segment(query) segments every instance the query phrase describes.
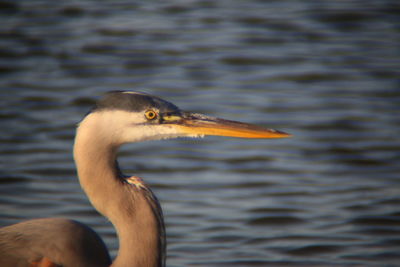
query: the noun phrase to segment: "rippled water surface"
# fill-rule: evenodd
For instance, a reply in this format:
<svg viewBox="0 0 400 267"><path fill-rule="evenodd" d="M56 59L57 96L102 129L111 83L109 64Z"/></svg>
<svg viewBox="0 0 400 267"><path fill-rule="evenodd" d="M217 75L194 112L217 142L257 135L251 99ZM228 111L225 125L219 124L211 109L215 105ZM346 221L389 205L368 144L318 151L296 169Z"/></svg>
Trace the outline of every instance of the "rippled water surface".
<svg viewBox="0 0 400 267"><path fill-rule="evenodd" d="M94 210L79 186L71 153L75 127L101 94L110 90L139 90L163 97L184 109L258 124L292 133L294 138L281 140L250 140L210 137L200 140L171 140L128 145L123 148L119 157L124 173L140 175L150 184L162 203L167 227L168 245L168 266L396 266L400 261L400 114L398 1L390 1L145 1L4 1L0 2L0 120L1 124L0 149L0 225L6 225L37 217L69 217L88 224L101 234L114 257L119 246L112 225Z"/></svg>

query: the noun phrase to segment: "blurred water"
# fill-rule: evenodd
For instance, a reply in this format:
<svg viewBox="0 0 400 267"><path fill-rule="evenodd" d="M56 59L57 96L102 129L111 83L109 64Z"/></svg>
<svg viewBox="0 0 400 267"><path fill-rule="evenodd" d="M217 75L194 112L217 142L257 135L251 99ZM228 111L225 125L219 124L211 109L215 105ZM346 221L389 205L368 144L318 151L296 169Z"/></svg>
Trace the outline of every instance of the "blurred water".
<svg viewBox="0 0 400 267"><path fill-rule="evenodd" d="M75 126L102 93L111 90L138 90L161 96L185 109L277 128L294 134L294 138L282 140L245 140L211 137L200 140L177 140L129 145L123 148L120 159L124 172L143 176L161 200L166 219L168 240L168 266L396 266L400 260L400 170L399 53L398 2L394 1L215 1L204 0L184 1L2 1L0 5L0 118L2 131L0 142L0 225L6 225L37 217L61 216L76 219L89 225L102 235L115 256L118 244L112 226L92 208L78 184L71 153Z"/></svg>

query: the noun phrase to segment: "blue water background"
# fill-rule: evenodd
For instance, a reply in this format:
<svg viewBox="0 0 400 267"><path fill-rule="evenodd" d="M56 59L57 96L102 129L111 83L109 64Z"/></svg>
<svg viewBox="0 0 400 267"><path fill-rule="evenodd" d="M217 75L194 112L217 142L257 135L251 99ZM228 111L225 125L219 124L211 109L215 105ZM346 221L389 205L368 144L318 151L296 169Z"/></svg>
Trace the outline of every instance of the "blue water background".
<svg viewBox="0 0 400 267"><path fill-rule="evenodd" d="M88 224L100 234L115 257L118 244L113 226L95 211L79 186L72 157L72 147L76 125L103 93L110 90L137 90L160 96L184 109L261 125L286 131L295 135L290 140L247 140L213 137L196 140L185 139L142 143L125 146L119 158L125 173L139 175L149 183L161 201L166 221L168 241L168 266L398 266L400 259L400 110L399 3L395 1L214 1L204 0L182 1L0 1L0 226L38 217L68 217Z"/></svg>

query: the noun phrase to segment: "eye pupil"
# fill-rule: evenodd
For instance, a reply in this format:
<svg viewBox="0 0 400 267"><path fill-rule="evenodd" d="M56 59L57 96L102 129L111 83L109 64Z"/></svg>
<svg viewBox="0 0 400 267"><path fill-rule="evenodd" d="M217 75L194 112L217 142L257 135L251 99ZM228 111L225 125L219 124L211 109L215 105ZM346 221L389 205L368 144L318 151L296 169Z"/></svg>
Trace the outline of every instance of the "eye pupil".
<svg viewBox="0 0 400 267"><path fill-rule="evenodd" d="M154 119L157 115L154 111L150 110L145 113L146 118L150 120Z"/></svg>

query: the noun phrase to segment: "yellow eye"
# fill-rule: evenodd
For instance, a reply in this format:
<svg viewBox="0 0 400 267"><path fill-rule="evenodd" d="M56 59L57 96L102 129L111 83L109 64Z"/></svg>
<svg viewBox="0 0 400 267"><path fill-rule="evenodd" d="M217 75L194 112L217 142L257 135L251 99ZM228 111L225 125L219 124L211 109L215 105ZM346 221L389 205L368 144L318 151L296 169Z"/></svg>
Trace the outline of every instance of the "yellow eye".
<svg viewBox="0 0 400 267"><path fill-rule="evenodd" d="M149 110L145 112L145 115L146 119L151 120L155 119L157 117L157 113L156 112L152 110Z"/></svg>

